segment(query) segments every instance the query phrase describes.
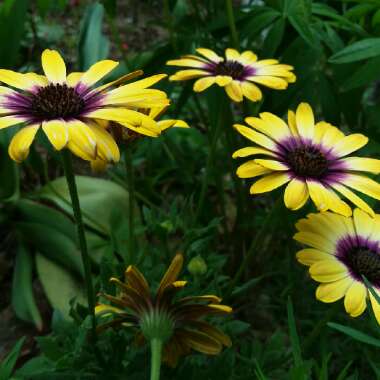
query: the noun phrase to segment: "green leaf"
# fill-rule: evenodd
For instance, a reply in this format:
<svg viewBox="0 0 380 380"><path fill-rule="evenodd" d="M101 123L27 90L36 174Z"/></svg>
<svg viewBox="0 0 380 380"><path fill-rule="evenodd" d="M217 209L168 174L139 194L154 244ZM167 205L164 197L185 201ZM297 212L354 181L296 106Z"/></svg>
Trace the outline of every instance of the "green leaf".
<svg viewBox="0 0 380 380"><path fill-rule="evenodd" d="M0 200L10 200L14 198L18 198L19 194L19 170L17 164L11 160L8 154L8 147L11 138L12 132L8 130L0 130L0 178L3 178L7 180L1 182L0 191Z"/></svg>
<svg viewBox="0 0 380 380"><path fill-rule="evenodd" d="M271 8L260 9L260 12L256 15L252 15L251 19L245 25L243 29L242 27L241 35L250 39L252 39L275 20L281 16L279 12Z"/></svg>
<svg viewBox="0 0 380 380"><path fill-rule="evenodd" d="M29 1L27 0L4 0L0 7L0 39L1 43L0 56L0 67L5 68L12 68L16 64L20 48L21 41L24 36L25 24L27 16L27 9Z"/></svg>
<svg viewBox="0 0 380 380"><path fill-rule="evenodd" d="M290 297L289 297L287 305L288 323L290 338L295 367L299 368L301 367L303 363L300 344L299 339L297 332L292 301L291 301Z"/></svg>
<svg viewBox="0 0 380 380"><path fill-rule="evenodd" d="M308 44L315 49L320 49L320 44L315 35L311 26L311 0L286 0L286 14L288 18L291 25L295 28L298 33L304 40Z"/></svg>
<svg viewBox="0 0 380 380"><path fill-rule="evenodd" d="M106 58L109 52L109 42L102 32L102 25L104 13L104 9L102 5L98 3L95 3L88 6L84 18L81 28L79 43L79 65L81 70L87 70L90 66L98 61Z"/></svg>
<svg viewBox="0 0 380 380"><path fill-rule="evenodd" d="M375 57L380 55L380 38L368 38L354 43L346 47L329 58L329 62L334 63L340 64L345 63L354 62L370 58Z"/></svg>
<svg viewBox="0 0 380 380"><path fill-rule="evenodd" d="M52 306L56 309L60 311L65 318L69 318L70 306L70 302L73 298L79 303L86 305L86 299L83 284L69 272L50 259L41 254L37 253L36 258L36 263L38 275L47 297Z"/></svg>
<svg viewBox="0 0 380 380"><path fill-rule="evenodd" d="M262 51L263 57L269 57L274 56L283 39L285 27L285 20L282 18L280 18L274 22L266 37Z"/></svg>
<svg viewBox="0 0 380 380"><path fill-rule="evenodd" d="M367 85L378 79L380 76L380 57L376 57L371 59L363 65L360 66L352 75L348 77L346 81L343 83L342 88L343 91L347 91L363 86Z"/></svg>
<svg viewBox="0 0 380 380"><path fill-rule="evenodd" d="M84 220L87 225L104 234L110 235L112 227L110 223L112 218L113 210L118 209L128 211L128 192L122 187L113 182L102 179L82 176L76 176L76 181L79 195L80 203L83 214ZM43 199L47 199L53 202L68 214L72 215L72 210L70 196L65 178L61 177L51 182L50 185L41 189L39 194Z"/></svg>
<svg viewBox="0 0 380 380"><path fill-rule="evenodd" d="M17 316L21 319L28 322L33 322L38 330L42 331L42 319L36 303L33 291L32 273L33 269L33 263L31 255L22 244L19 244L17 251L15 267L13 275L12 292L12 305Z"/></svg>
<svg viewBox="0 0 380 380"><path fill-rule="evenodd" d="M362 332L357 330L350 327L349 327L335 323L330 322L327 325L332 328L345 334L356 340L369 345L377 347L380 347L380 340L372 337Z"/></svg>
<svg viewBox="0 0 380 380"><path fill-rule="evenodd" d="M25 337L21 337L23 338L19 339L11 351L6 357L0 364L0 380L6 380L10 379L12 373L18 358L20 354L21 349L25 339Z"/></svg>

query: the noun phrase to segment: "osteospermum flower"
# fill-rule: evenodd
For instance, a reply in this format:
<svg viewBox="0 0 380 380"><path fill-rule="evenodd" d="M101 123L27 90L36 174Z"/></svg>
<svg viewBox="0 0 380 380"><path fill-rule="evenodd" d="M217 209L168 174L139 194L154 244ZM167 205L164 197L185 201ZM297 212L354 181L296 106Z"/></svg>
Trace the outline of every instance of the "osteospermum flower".
<svg viewBox="0 0 380 380"><path fill-rule="evenodd" d="M154 120L156 120L157 127L161 133L166 130L172 127L183 128L189 128L189 125L185 121L177 119L169 119L157 120L166 111L167 107L157 107L149 109L142 109L138 111L145 114ZM144 136L135 131L131 131L114 122L104 121L99 120L97 121L104 129L109 131L116 141L129 143L128 142ZM114 162L109 160L105 156L100 154L100 151L97 155L96 159L91 161L91 166L94 172L101 172L105 170L109 162Z"/></svg>
<svg viewBox="0 0 380 380"><path fill-rule="evenodd" d="M347 198L356 206L373 215L372 209L353 190L358 191L376 199L380 199L380 184L358 172L380 173L380 160L370 158L354 157L347 156L362 147L368 142L368 138L361 134L346 135L337 128L326 122L319 122L315 124L313 112L310 106L302 102L298 107L296 113L289 111L288 116L288 125L278 117L268 112L261 113L260 118L250 117L244 119L250 127L237 124L233 126L255 145L240 149L233 154L233 158L252 156L257 157L241 165L237 170L237 175L241 178L253 178L259 176L264 176L251 186L250 191L253 194L268 192L288 183L284 195L284 203L289 209L296 210L302 207L310 197L320 211L330 210L348 216L352 213L350 206L339 197L339 194Z"/></svg>
<svg viewBox="0 0 380 380"><path fill-rule="evenodd" d="M190 55L185 55L179 59L167 61L167 65L189 67L190 69L182 70L177 72L168 79L174 81L180 81L199 78L194 84L194 91L199 92L203 91L215 83L220 86L225 88L227 94L234 101L241 102L244 96L254 102L259 101L262 97L261 91L256 84L262 85L277 90L283 90L287 88L288 84L295 82L296 77L292 71L293 67L289 65L279 64L278 60L273 59L257 60L257 56L252 51L245 51L241 54L236 50L229 48L225 50L225 58L221 57L211 50L203 48L199 48L195 50L202 56Z"/></svg>
<svg viewBox="0 0 380 380"><path fill-rule="evenodd" d="M100 331L105 328L125 325L134 326L139 330L136 337L138 341L158 339L164 342L163 355L163 360L171 366L176 366L179 357L190 354L192 350L211 355L219 354L224 346L230 346L231 342L228 336L215 327L200 318L210 315L214 316L230 314L233 310L228 306L220 304L221 299L215 295L190 296L174 300L176 294L185 286L186 282L177 280L183 265L183 258L182 254L177 254L162 279L156 292L151 290L144 276L134 266L129 266L125 273L125 283L113 277L110 281L118 287L120 292L116 297L105 294L101 296L110 301L111 305L105 304L99 304L96 308L96 315L106 316L111 314L115 317L111 321L99 326Z"/></svg>
<svg viewBox="0 0 380 380"><path fill-rule="evenodd" d="M311 247L302 250L297 253L297 258L299 262L310 267L309 272L312 278L321 283L316 290L316 297L321 301L329 303L334 302L344 297L344 305L346 310L353 318L362 314L366 308L366 300L369 296L378 324L380 321L380 306L363 281L363 275L371 283L376 293L380 296L380 215L376 214L373 218L359 209L355 209L352 217L346 217L328 212L308 215L307 219L301 219L296 225L299 232L295 234L294 239Z"/></svg>
<svg viewBox="0 0 380 380"><path fill-rule="evenodd" d="M59 52L46 49L42 54L42 65L45 76L32 73L22 74L10 70L0 69L0 81L11 87L0 86L0 129L23 123L24 127L13 137L9 147L9 154L14 161L21 162L26 158L37 131L41 127L55 149L60 150L67 147L75 154L86 160L93 160L98 154L116 162L119 158L119 152L110 135L93 120L98 119L115 121L124 127L149 136L157 136L160 132L155 121L150 117L133 109L142 107L146 108L166 106L169 102L164 92L148 88L167 75L156 75L128 84L117 87L121 83L142 73L141 71L127 75L113 82L94 89L94 85L117 66L119 62L104 60L96 63L83 73L76 72L66 75L66 66Z"/></svg>

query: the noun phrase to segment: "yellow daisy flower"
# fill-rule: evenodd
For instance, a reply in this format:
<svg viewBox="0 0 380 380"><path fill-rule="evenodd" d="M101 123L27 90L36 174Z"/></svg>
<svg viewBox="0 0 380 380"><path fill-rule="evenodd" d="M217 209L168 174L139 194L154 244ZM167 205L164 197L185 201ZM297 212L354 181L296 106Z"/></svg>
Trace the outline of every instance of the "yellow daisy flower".
<svg viewBox="0 0 380 380"><path fill-rule="evenodd" d="M177 254L162 279L156 292L152 292L144 276L133 266L129 266L125 273L125 283L113 277L110 281L118 287L121 292L116 296L101 294L112 304L99 304L96 308L96 314L103 317L113 315L114 319L98 327L100 331L109 327L125 326L136 327L142 331L136 334L137 342L155 339L164 341L163 352L163 361L173 367L177 365L179 357L190 354L192 350L211 355L219 354L224 346L231 346L231 339L217 328L200 319L208 315L217 316L229 314L233 311L229 306L220 304L221 299L215 295L189 296L175 300L175 295L186 285L186 281L177 280L183 265L183 258L182 254Z"/></svg>
<svg viewBox="0 0 380 380"><path fill-rule="evenodd" d="M182 70L177 72L168 79L174 81L180 81L199 78L194 84L194 91L199 92L203 91L215 83L220 86L225 88L227 94L234 102L241 102L245 97L254 102L259 101L262 97L261 91L256 84L262 85L277 90L283 90L287 88L289 83L295 82L296 77L292 71L293 67L289 65L279 64L278 60L273 59L257 60L257 56L252 51L245 51L240 54L236 49L227 48L225 51L225 58L221 57L211 50L204 48L199 48L195 50L202 56L192 55L185 55L179 59L167 61L167 65L187 67L191 69Z"/></svg>
<svg viewBox="0 0 380 380"><path fill-rule="evenodd" d="M320 283L316 291L316 299L327 303L334 302L344 297L344 305L348 314L354 318L360 315L366 310L366 298L370 299L374 313L380 325L380 306L363 281L363 275L373 285L373 289L380 295L380 214L371 216L359 209L355 209L352 217L347 217L329 212L308 215L307 219L302 219L295 225L299 232L295 234L294 239L311 247L302 250L297 253L297 258L299 262L310 267L309 272L312 278Z"/></svg>
<svg viewBox="0 0 380 380"><path fill-rule="evenodd" d="M188 124L185 121L177 119L172 119L156 120L166 111L167 107L155 107L150 109L139 109L138 111L145 114L151 118L156 121L157 127L161 133L166 130L172 127L185 128L190 128ZM128 142L135 139L144 136L137 132L128 130L124 128L120 125L118 123L101 120L97 120L98 124L100 124L103 128L108 130L117 142L121 142L123 141ZM116 162L114 160L110 160L103 154L99 151L97 155L96 159L91 161L91 167L94 172L102 172L106 170L108 163Z"/></svg>
<svg viewBox="0 0 380 380"><path fill-rule="evenodd" d="M45 75L40 75L33 73L22 74L10 70L0 69L0 81L10 87L0 86L0 129L23 123L24 127L13 137L9 147L9 154L14 161L21 162L28 156L29 149L40 126L50 142L57 151L67 147L75 154L86 160L93 160L98 154L116 162L119 158L119 151L111 136L93 120L98 119L115 121L126 128L150 136L157 136L160 132L155 121L150 117L133 109L167 106L169 102L164 92L148 88L166 76L165 74L156 75L121 86L116 86L143 73L141 71L129 74L113 82L94 88L94 85L117 66L119 62L104 60L96 63L83 73L76 72L66 75L66 66L59 52L47 49L42 54L42 65Z"/></svg>
<svg viewBox="0 0 380 380"><path fill-rule="evenodd" d="M245 120L249 127L238 124L234 125L238 132L255 144L252 146L240 149L233 154L233 158L252 156L259 156L239 166L236 174L241 178L253 178L259 176L264 176L251 186L250 193L255 194L268 192L288 183L284 193L284 200L286 207L292 210L296 210L302 207L310 197L320 212L330 210L349 217L352 213L350 206L341 199L339 195L345 197L358 207L372 215L373 211L353 190L363 193L380 201L380 184L358 172L380 173L380 160L370 158L354 157L346 157L351 153L366 145L368 138L361 134L346 135L337 128L326 122L315 123L312 108L306 103L301 103L295 113L289 110L288 117L288 124L278 117L268 112L261 113L259 118L248 116Z"/></svg>

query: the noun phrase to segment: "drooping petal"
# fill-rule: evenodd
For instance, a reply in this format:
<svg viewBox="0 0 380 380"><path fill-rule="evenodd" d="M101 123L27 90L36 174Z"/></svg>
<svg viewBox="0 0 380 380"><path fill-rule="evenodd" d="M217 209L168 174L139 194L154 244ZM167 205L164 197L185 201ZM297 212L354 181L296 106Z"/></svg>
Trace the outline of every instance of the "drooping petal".
<svg viewBox="0 0 380 380"><path fill-rule="evenodd" d="M64 84L66 80L66 66L64 61L61 56L57 51L46 49L42 54L41 61L42 59L42 66L45 74L49 82L56 84Z"/></svg>
<svg viewBox="0 0 380 380"><path fill-rule="evenodd" d="M247 81L243 81L241 84L241 87L243 95L244 96L250 100L254 102L256 102L262 99L262 93L258 86L254 84Z"/></svg>
<svg viewBox="0 0 380 380"><path fill-rule="evenodd" d="M200 332L192 330L178 329L177 334L185 341L188 346L197 351L206 354L212 355L216 355L220 353L222 349L222 346L220 342L210 336Z"/></svg>
<svg viewBox="0 0 380 380"><path fill-rule="evenodd" d="M42 128L46 135L48 139L55 149L59 151L64 148L67 144L69 140L69 136L68 129L66 123L63 119L55 119L57 120L44 121L42 124Z"/></svg>
<svg viewBox="0 0 380 380"><path fill-rule="evenodd" d="M20 163L26 159L29 153L30 145L31 145L40 126L39 124L34 124L21 129L14 135L8 148L8 152L11 158L16 162Z"/></svg>
<svg viewBox="0 0 380 380"><path fill-rule="evenodd" d="M243 94L241 86L239 82L235 80L233 80L233 81L224 87L228 96L234 101L237 102L241 102L243 99Z"/></svg>
<svg viewBox="0 0 380 380"><path fill-rule="evenodd" d="M344 305L347 312L351 317L356 317L362 314L366 308L366 302L367 290L364 284L360 282L355 280L348 289L344 301Z"/></svg>
<svg viewBox="0 0 380 380"><path fill-rule="evenodd" d="M297 210L301 208L305 204L309 198L309 194L306 182L298 179L294 177L287 186L284 193L284 202L287 208L293 210Z"/></svg>
<svg viewBox="0 0 380 380"><path fill-rule="evenodd" d="M72 152L80 157L85 160L89 160L90 161L96 159L96 136L88 125L79 120L74 120L72 121L67 121L67 128L69 136L69 141L67 145Z"/></svg>
<svg viewBox="0 0 380 380"><path fill-rule="evenodd" d="M100 126L95 123L91 123L89 126L93 132L96 137L97 145L97 153L101 159L108 162L112 162L117 163L120 159L120 152L118 147L114 139L106 130L106 129Z"/></svg>

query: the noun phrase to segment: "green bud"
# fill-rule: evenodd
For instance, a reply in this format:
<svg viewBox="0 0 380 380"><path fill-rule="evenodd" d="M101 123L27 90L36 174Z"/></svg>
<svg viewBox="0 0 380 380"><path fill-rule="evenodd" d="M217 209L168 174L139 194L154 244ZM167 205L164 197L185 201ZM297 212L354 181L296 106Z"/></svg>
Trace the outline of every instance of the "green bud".
<svg viewBox="0 0 380 380"><path fill-rule="evenodd" d="M159 310L153 309L146 312L141 316L140 323L141 330L146 339L150 341L154 339L160 340L161 342L165 342L172 336L174 329L174 324L173 320L169 314L163 310Z"/></svg>
<svg viewBox="0 0 380 380"><path fill-rule="evenodd" d="M188 271L194 276L200 276L204 275L207 271L207 265L204 259L199 255L191 259L187 267Z"/></svg>

